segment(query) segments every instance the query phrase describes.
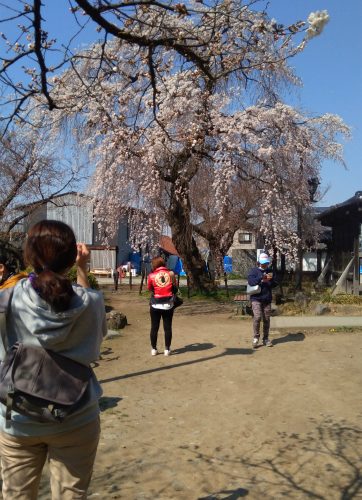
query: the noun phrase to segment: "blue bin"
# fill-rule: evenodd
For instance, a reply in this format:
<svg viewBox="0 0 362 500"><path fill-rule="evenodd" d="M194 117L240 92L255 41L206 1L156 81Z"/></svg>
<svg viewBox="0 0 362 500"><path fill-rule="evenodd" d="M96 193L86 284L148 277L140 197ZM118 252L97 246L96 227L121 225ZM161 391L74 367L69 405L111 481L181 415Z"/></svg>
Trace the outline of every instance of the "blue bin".
<svg viewBox="0 0 362 500"><path fill-rule="evenodd" d="M224 266L224 272L229 273L233 272L232 271L232 258L228 256L226 256L225 255L223 264Z"/></svg>

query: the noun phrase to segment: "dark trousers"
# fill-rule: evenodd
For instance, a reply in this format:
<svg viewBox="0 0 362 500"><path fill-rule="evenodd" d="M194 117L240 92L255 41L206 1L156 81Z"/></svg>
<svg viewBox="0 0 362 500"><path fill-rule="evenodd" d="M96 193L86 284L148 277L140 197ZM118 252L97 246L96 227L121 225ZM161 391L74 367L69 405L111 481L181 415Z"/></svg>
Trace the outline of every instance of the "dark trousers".
<svg viewBox="0 0 362 500"><path fill-rule="evenodd" d="M167 310L155 309L150 306L151 326L150 339L152 348L155 349L157 348L157 340L161 317L162 317L163 321L163 325L165 338L165 349L170 350L171 343L172 339L172 320L173 316L174 308Z"/></svg>
<svg viewBox="0 0 362 500"><path fill-rule="evenodd" d="M114 288L117 292L118 288L119 277L118 276L114 277L116 276L113 277L114 281Z"/></svg>

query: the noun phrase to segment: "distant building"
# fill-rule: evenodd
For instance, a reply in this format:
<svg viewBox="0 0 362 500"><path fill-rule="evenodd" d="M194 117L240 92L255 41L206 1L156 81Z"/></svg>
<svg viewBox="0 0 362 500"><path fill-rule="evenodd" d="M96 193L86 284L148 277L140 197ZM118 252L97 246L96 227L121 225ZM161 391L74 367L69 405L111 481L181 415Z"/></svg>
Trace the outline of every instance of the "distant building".
<svg viewBox="0 0 362 500"><path fill-rule="evenodd" d="M77 241L86 243L91 248L91 256L90 269L101 275L110 274L112 269L123 263L128 262L133 252L129 240L129 229L127 220L124 218L119 221L118 230L113 238L108 238L108 246L103 244L104 239L107 235L104 233L104 229L99 230L97 221L94 218L94 210L92 198L82 194L71 192L57 196L49 202L36 208L27 216L24 219L21 226L21 230L25 233L37 222L44 219L50 219L63 221L73 229ZM19 210L27 208L29 206L22 206ZM19 231L19 226L15 231Z"/></svg>
<svg viewBox="0 0 362 500"><path fill-rule="evenodd" d="M331 228L331 240L329 246L329 252L328 272L336 286L337 291L351 292L358 295L362 293L362 191L357 191L354 196L339 204L334 205L321 212L316 218L320 221L323 226Z"/></svg>

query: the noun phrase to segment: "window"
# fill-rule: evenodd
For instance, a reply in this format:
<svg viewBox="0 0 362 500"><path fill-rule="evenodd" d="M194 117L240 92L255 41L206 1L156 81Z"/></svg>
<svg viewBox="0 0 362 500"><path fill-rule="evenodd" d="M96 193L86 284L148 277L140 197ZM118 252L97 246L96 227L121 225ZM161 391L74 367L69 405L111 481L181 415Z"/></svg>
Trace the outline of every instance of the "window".
<svg viewBox="0 0 362 500"><path fill-rule="evenodd" d="M240 232L238 236L239 242L240 243L251 243L252 241L252 233L248 232Z"/></svg>

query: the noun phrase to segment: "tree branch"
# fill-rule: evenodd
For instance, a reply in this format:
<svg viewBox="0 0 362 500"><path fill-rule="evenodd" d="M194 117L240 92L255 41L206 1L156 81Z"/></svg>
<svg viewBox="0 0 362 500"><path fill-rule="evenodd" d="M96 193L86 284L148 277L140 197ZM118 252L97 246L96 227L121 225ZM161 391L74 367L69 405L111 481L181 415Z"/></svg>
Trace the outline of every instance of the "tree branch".
<svg viewBox="0 0 362 500"><path fill-rule="evenodd" d="M37 57L40 69L41 88L43 94L46 98L48 102L49 109L51 110L57 107L54 101L51 97L48 90L47 76L48 70L46 66L42 51L42 40L41 17L41 0L34 0L34 19L33 23L34 29L34 39L35 47L34 51Z"/></svg>
<svg viewBox="0 0 362 500"><path fill-rule="evenodd" d="M215 79L210 71L208 63L202 57L198 56L194 50L186 45L178 42L176 37L172 37L153 39L143 36L132 34L108 21L100 15L100 9L97 9L90 4L87 0L75 0L78 5L89 15L91 19L108 32L118 38L127 42L141 46L154 48L161 46L171 47L188 60L196 64L196 66L211 80Z"/></svg>

